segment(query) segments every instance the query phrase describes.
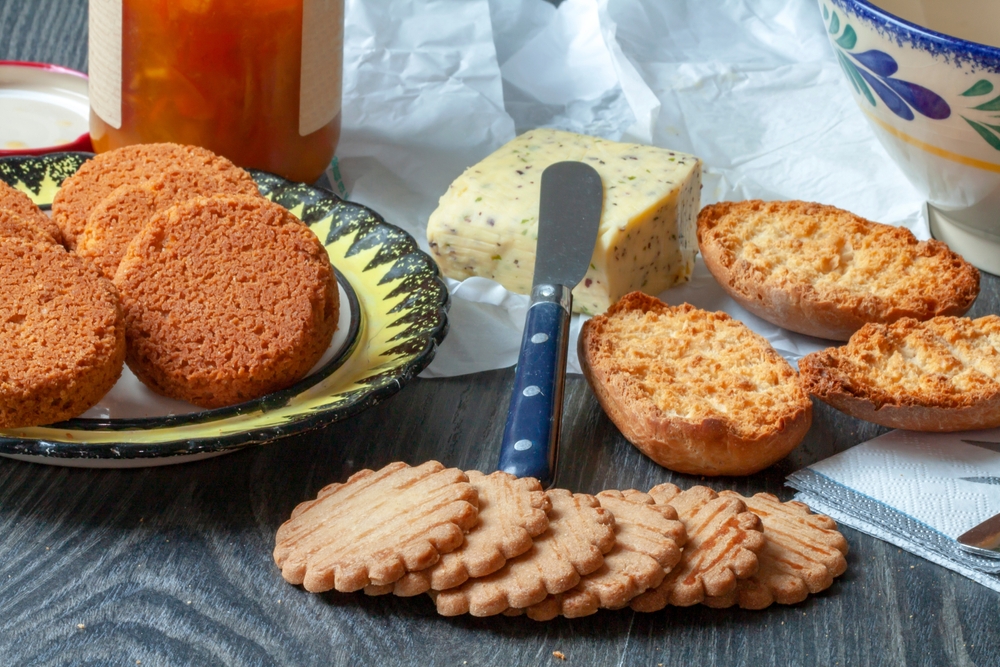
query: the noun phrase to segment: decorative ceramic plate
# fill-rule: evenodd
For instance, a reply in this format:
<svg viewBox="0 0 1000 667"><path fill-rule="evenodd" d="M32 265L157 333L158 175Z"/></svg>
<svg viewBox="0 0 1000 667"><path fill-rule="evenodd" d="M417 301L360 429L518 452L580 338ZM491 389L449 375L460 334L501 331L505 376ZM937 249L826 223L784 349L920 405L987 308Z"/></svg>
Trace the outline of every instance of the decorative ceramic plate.
<svg viewBox="0 0 1000 667"><path fill-rule="evenodd" d="M429 364L447 329L448 293L434 263L407 233L389 224L368 208L342 200L327 191L289 181L263 172L251 171L261 193L303 219L324 243L339 277L342 316L338 333L323 360L303 380L283 391L227 408L205 410L152 395L126 372L107 398L83 416L51 426L0 430L0 456L51 464L84 467L138 467L176 463L218 455L242 447L313 429L354 415L393 395ZM61 183L90 156L86 153L62 153L43 156L0 159L0 179L25 192L44 209L49 206Z"/></svg>

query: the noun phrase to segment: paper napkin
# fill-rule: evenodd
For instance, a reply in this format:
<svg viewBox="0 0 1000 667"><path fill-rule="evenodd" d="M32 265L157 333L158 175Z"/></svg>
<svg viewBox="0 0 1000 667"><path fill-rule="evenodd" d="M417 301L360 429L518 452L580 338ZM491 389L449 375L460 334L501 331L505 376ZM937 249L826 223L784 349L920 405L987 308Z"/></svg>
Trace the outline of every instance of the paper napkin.
<svg viewBox="0 0 1000 667"><path fill-rule="evenodd" d="M884 540L966 576L996 591L1000 591L1000 560L973 555L960 549L955 538L974 526L1000 512L1000 429L941 434L918 433L898 429L789 475L787 483L799 491L796 499L848 526Z"/></svg>

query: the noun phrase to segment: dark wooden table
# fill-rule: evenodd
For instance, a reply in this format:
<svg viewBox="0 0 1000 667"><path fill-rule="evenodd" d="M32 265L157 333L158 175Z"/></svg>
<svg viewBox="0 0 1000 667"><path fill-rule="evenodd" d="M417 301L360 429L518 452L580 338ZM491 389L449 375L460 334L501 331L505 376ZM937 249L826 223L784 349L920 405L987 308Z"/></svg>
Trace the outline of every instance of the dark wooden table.
<svg viewBox="0 0 1000 667"><path fill-rule="evenodd" d="M981 665L999 665L1000 596L965 578L848 528L844 531L850 543L849 569L831 589L798 605L757 611L672 608L658 613L604 612L587 618L539 623L523 618L439 618L428 598L367 597L361 594L311 594L283 582L271 558L275 530L298 502L363 467L377 468L397 459L417 464L430 458L467 469L492 470L514 373L508 370L443 380L415 381L397 396L355 418L316 432L199 463L128 471L95 471L50 467L0 459L0 665L358 664L473 665ZM749 478L708 480L669 473L639 454L606 418L585 382L579 376L568 381L559 486L591 494L606 488L647 488L664 481L792 496L782 482L788 473L879 434L884 429L843 416L819 403L805 444L773 468ZM0 59L41 60L86 69L86 1L0 0ZM983 290L972 315L1000 312L1000 280L984 275Z"/></svg>

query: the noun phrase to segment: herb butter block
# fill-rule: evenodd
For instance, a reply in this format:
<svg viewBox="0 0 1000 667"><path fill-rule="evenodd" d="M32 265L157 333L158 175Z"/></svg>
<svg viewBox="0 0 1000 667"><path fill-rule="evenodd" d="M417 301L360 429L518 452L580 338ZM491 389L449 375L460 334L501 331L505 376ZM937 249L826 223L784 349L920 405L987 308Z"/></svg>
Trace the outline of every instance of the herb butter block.
<svg viewBox="0 0 1000 667"><path fill-rule="evenodd" d="M700 201L700 162L696 157L651 146L623 143L551 129L535 129L518 137L466 171L452 183L429 220L427 232L430 247L444 274L456 279L478 276L494 279L509 290L526 294L530 292L535 261L541 173L548 165L565 160L582 161L596 168L604 183L604 204L597 243L587 275L573 291L574 310L587 314L601 313L626 293L639 290L654 295L689 278L697 251L696 222Z"/></svg>

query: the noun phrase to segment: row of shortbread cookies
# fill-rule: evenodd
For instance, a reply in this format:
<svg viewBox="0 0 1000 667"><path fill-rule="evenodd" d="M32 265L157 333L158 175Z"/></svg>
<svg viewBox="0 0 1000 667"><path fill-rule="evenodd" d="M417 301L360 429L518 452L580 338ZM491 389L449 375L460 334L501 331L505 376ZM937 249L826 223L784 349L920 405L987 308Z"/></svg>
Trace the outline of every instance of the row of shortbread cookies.
<svg viewBox="0 0 1000 667"><path fill-rule="evenodd" d="M604 491L594 496L554 488L544 492L537 480L496 472L490 475L447 468L433 461L414 467L395 462L378 471L362 470L342 484L331 484L320 491L316 499L299 504L277 532L274 558L286 580L314 592L333 590L409 596L429 592L442 615L526 615L537 620L591 615L601 608L656 611L668 605L763 608L773 603L793 604L828 587L846 568L847 543L829 517L811 514L805 505L761 493L750 498L697 486L684 491L665 483L648 491Z"/></svg>

